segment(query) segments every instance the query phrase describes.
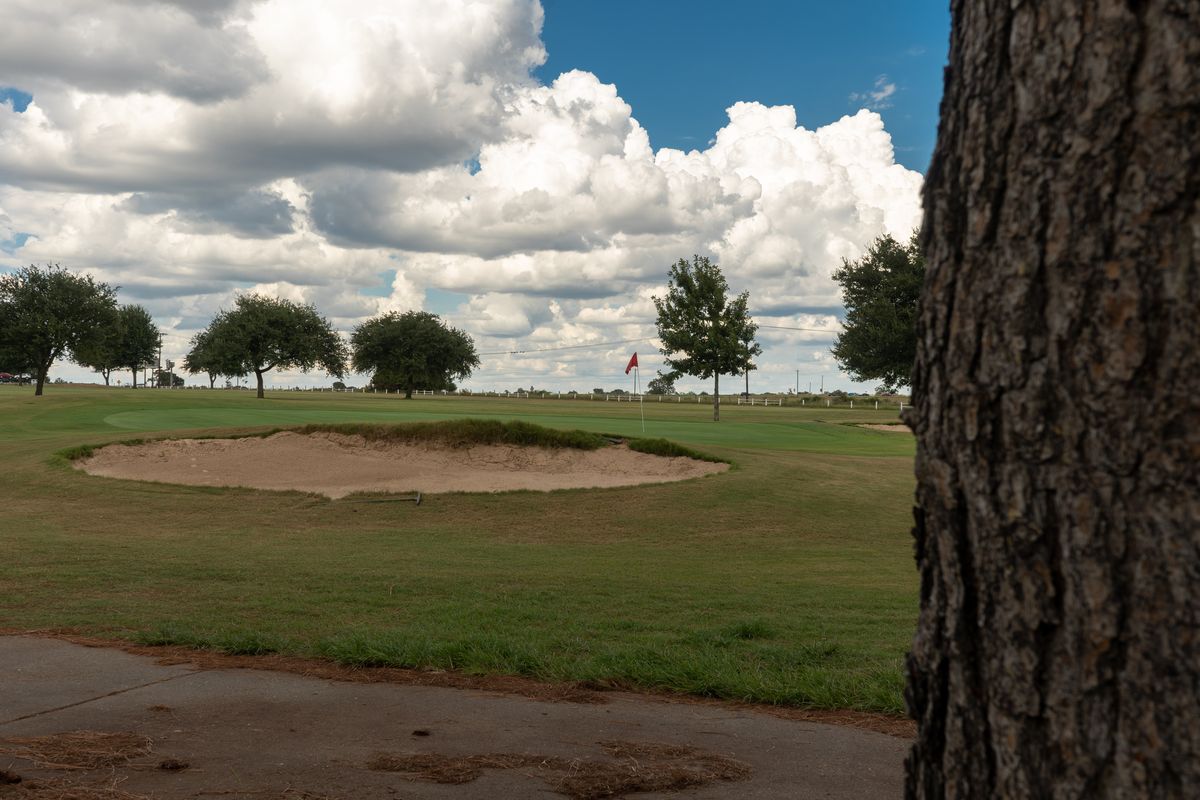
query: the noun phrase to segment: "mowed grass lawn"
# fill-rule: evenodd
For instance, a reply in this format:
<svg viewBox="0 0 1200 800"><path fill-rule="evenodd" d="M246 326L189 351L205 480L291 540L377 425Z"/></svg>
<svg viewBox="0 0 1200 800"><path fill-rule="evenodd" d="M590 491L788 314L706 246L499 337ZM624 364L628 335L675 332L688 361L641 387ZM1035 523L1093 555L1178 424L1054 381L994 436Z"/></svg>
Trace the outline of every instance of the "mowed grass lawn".
<svg viewBox="0 0 1200 800"><path fill-rule="evenodd" d="M66 628L106 637L217 648L240 653L283 652L363 665L389 665L517 674L553 681L583 680L776 704L902 712L902 663L916 618L917 586L910 536L913 440L907 435L848 427L848 421L895 422L896 411L725 406L716 425L707 406L647 403L646 435L664 437L735 462L729 473L681 483L603 490L432 495L421 504L332 501L303 493L193 487L104 479L78 472L53 454L69 447L135 438L331 422L436 420L460 417L519 419L553 427L639 435L636 403L449 398L403 400L394 395L274 393L259 401L248 392L105 389L53 385L38 399L29 387L0 387L0 549L0 627L20 630Z"/></svg>

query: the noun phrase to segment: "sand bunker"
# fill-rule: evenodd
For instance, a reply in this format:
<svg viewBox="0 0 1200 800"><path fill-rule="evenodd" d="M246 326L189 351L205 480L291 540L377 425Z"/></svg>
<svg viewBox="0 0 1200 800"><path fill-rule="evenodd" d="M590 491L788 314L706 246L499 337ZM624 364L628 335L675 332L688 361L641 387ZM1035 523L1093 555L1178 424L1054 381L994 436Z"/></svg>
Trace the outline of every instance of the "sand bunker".
<svg viewBox="0 0 1200 800"><path fill-rule="evenodd" d="M189 440L165 440L136 445L110 445L76 464L90 474L117 478L211 486L234 486L319 493L336 499L354 492L491 492L523 489L544 491L569 488L610 487L683 480L727 470L728 465L683 458L668 458L636 452L621 444L594 450L486 445L455 448L399 442L367 441L361 437L330 433L307 435L284 432L264 438Z"/></svg>
<svg viewBox="0 0 1200 800"><path fill-rule="evenodd" d="M876 424L862 423L855 426L862 428L889 432L911 434L912 430L905 424Z"/></svg>

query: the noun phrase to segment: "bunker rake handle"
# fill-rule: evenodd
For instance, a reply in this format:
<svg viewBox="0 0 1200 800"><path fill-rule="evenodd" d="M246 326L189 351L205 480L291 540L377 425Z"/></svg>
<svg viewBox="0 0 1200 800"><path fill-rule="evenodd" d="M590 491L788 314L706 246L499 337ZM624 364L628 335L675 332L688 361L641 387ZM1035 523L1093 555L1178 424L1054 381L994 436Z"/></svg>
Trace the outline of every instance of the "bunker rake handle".
<svg viewBox="0 0 1200 800"><path fill-rule="evenodd" d="M419 506L422 498L421 493L417 493L410 495L380 498L376 498L345 501L353 504L380 503L407 502L413 502Z"/></svg>

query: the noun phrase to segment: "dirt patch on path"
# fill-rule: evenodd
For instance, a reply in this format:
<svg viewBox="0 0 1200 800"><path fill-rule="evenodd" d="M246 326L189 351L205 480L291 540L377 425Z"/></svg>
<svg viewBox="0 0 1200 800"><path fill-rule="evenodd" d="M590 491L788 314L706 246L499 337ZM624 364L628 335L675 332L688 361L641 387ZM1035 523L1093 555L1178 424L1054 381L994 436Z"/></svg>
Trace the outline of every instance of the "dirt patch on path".
<svg viewBox="0 0 1200 800"><path fill-rule="evenodd" d="M686 458L670 458L640 453L620 444L592 451L580 449L483 445L454 448L412 443L368 441L361 437L332 433L306 435L284 432L263 438L162 440L135 445L109 445L76 464L90 474L108 477L207 486L236 486L276 490L296 490L323 494L335 499L357 492L484 492L612 487L683 480L724 471L729 465Z"/></svg>
<svg viewBox="0 0 1200 800"><path fill-rule="evenodd" d="M744 763L723 755L702 751L694 747L648 742L610 741L598 742L609 759L570 758L522 753L504 753L455 757L434 753L420 753L397 755L379 753L366 765L371 770L403 773L425 781L456 785L475 781L486 770L519 769L542 779L552 791L576 800L600 800L650 792L676 792L718 781L740 781L750 778L751 768Z"/></svg>

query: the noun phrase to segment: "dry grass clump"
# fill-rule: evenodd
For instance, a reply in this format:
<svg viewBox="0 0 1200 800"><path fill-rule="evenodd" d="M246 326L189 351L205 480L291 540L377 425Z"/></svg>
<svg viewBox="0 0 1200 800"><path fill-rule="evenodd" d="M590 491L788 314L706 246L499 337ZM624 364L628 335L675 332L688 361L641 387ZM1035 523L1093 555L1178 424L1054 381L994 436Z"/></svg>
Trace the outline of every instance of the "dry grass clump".
<svg viewBox="0 0 1200 800"><path fill-rule="evenodd" d="M577 800L598 800L621 797L631 793L673 791L701 786L717 781L740 781L750 777L750 767L729 757L704 752L692 747L646 742L603 741L599 743L611 760L591 759L569 759L560 757L505 753L455 757L432 753L399 755L378 754L367 765L369 769L405 773L416 779L448 784L463 784L477 779L484 769L524 769L546 782L551 790Z"/></svg>
<svg viewBox="0 0 1200 800"><path fill-rule="evenodd" d="M37 766L50 769L88 770L125 765L134 758L150 754L152 747L151 738L130 732L74 731L39 737L14 737L0 740L0 751L34 762Z"/></svg>
<svg viewBox="0 0 1200 800"><path fill-rule="evenodd" d="M553 759L517 754L495 754L455 757L432 753L424 754L392 755L381 753L372 758L367 765L368 769L382 771L406 773L418 779L445 784L461 784L470 782L480 777L483 769L511 769L538 765Z"/></svg>
<svg viewBox="0 0 1200 800"><path fill-rule="evenodd" d="M28 780L0 786L0 800L152 800L145 795L129 793L119 788L116 780L101 784L81 783L66 779Z"/></svg>

